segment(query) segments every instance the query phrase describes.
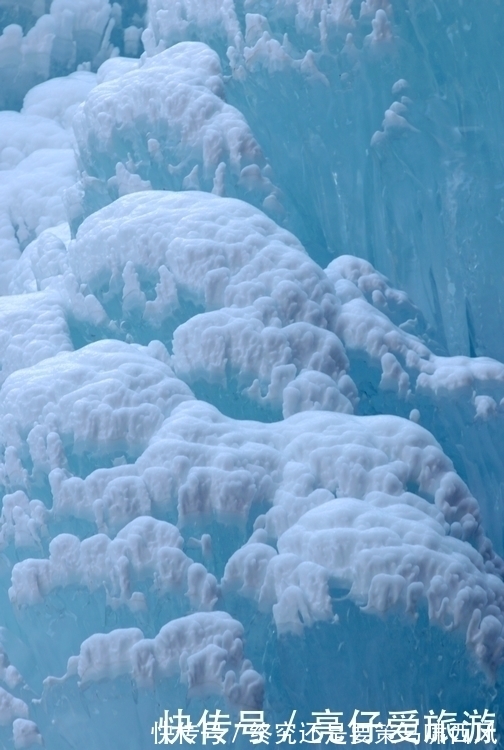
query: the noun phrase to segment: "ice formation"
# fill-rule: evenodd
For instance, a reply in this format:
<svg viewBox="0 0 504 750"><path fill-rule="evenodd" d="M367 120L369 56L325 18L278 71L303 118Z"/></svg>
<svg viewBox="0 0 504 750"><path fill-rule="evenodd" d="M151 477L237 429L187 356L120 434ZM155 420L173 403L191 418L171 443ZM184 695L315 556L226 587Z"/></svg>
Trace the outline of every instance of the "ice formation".
<svg viewBox="0 0 504 750"><path fill-rule="evenodd" d="M271 171L243 115L234 107L225 102L221 64L218 55L204 43L182 43L132 65L130 60L116 59L108 61L104 74L99 76L99 85L92 89L74 118L74 128L83 165L95 182L83 179L82 190L87 196L82 209L85 214L89 212L89 204L104 199L102 192L115 197L152 187L181 190L205 189L220 195L245 195L278 214L282 209L277 190L270 179Z"/></svg>
<svg viewBox="0 0 504 750"><path fill-rule="evenodd" d="M243 658L242 648L243 626L224 612L195 614L167 623L153 639L144 639L141 630L134 628L93 635L82 644L79 656L69 658L67 676L77 673L83 684L90 681L109 680L122 674L131 675L137 683L144 687L180 671L182 681L193 694L199 690L213 688L223 692L231 701L248 708L256 708L262 705L263 681ZM241 671L238 683L235 671L238 667Z"/></svg>
<svg viewBox="0 0 504 750"><path fill-rule="evenodd" d="M350 719L354 710L493 710L502 737L504 637L504 438L504 349L500 333L503 220L499 70L501 9L495 4L495 19L462 3L406 3L402 0L179 0L51 0L4 1L0 6L0 561L0 745L18 748L135 749L152 743L151 728L164 710L184 709L195 722L205 709L229 713L263 710L270 725L331 707ZM479 58L485 77L462 61Z"/></svg>

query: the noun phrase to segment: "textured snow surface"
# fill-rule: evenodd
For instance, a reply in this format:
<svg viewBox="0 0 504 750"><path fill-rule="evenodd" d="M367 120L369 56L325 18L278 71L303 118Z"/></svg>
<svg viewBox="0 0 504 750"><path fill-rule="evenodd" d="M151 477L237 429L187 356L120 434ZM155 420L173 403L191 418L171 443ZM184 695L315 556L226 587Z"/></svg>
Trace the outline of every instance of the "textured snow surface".
<svg viewBox="0 0 504 750"><path fill-rule="evenodd" d="M410 377L400 364L397 358L416 376L416 388L422 391L431 391L436 395L452 391L471 391L487 383L501 390L504 383L504 366L499 362L486 357L471 358L464 356L443 357L434 355L424 343L407 332L407 328L413 325L421 315L404 293L390 287L386 278L376 272L369 263L350 256L342 256L327 266L326 274L334 282L336 293L343 304L335 329L348 349L367 354L372 360L381 360L382 386L396 390L402 395L406 395L411 384Z"/></svg>
<svg viewBox="0 0 504 750"><path fill-rule="evenodd" d="M24 116L16 112L0 112L0 170L11 169L18 165L24 158L41 148L72 148L72 139L70 135L62 131L58 124L45 117L40 117L38 113Z"/></svg>
<svg viewBox="0 0 504 750"><path fill-rule="evenodd" d="M67 675L77 674L82 682L112 679L122 674L131 675L136 682L144 687L153 683L154 679L167 678L179 671L181 681L187 685L189 694L203 690L224 692L230 700L248 708L255 708L262 705L263 681L259 674L250 669L250 663L243 659L243 626L224 612L194 614L172 621L163 627L153 639L144 639L141 631L136 628L112 631L108 634L93 635L82 644L79 656L69 658Z"/></svg>
<svg viewBox="0 0 504 750"><path fill-rule="evenodd" d="M58 298L41 292L30 297L21 296L1 297L0 302L0 353L1 377L2 383L8 375L15 371L29 366L64 351L69 351L73 349L64 311Z"/></svg>
<svg viewBox="0 0 504 750"><path fill-rule="evenodd" d="M133 452L146 443L172 409L183 400L193 398L189 388L173 376L172 372L166 364L148 353L149 349L112 341L101 341L75 352L64 352L49 361L43 361L29 368L16 370L5 382L0 395L1 404L0 409L5 416L10 434L7 440L25 441L30 447L32 430L41 435L54 430L72 444L74 450L94 451L102 455L117 448ZM37 450L39 443L34 436L34 446L30 453L35 465L46 458L44 452L39 456Z"/></svg>
<svg viewBox="0 0 504 750"><path fill-rule="evenodd" d="M111 36L114 29L116 39L122 48L128 36L133 41L131 32L127 34L122 24L121 7L117 4L112 4L107 0L52 0L48 3L26 0L5 0L2 5L0 44L1 57L0 66L0 79L2 83L1 103L3 108L20 107L26 92L50 78L70 74L79 66L96 69L105 60L120 52L111 42ZM65 98L70 93L70 101L75 97L70 88L77 89L72 85L78 77L82 85L84 78L79 74L68 84L60 84L60 94ZM30 103L35 103L39 96L39 91L30 94ZM44 116L49 111L46 106Z"/></svg>
<svg viewBox="0 0 504 750"><path fill-rule="evenodd" d="M264 710L268 723L310 719L310 711L397 710L496 710L501 735L504 646L504 374L502 336L502 134L500 48L493 38L503 15L446 3L407 4L401 0L152 0L112 3L106 0L3 1L0 5L0 746L136 750L152 742L150 728L164 711L183 708L196 722L204 710Z"/></svg>
<svg viewBox="0 0 504 750"><path fill-rule="evenodd" d="M136 318L153 327L156 335L166 336L183 318L194 316L179 325L166 343L173 348L172 367L188 381L198 379L225 384L227 377L235 377L248 386L251 399L282 404L285 413L300 410L317 399L349 412L355 389L345 372L348 362L339 339L331 332L339 305L332 288L318 266L310 260L295 238L261 213L245 203L201 193L149 192L124 197L86 219L68 250L70 267L79 281L85 283L107 310L119 305L122 319ZM307 373L315 371L317 375L311 380Z"/></svg>
<svg viewBox="0 0 504 750"><path fill-rule="evenodd" d="M240 29L235 10L233 0L210 0L203 7L194 0L183 0L175 5L166 0L148 0L148 15L149 27L143 38L144 44L148 50L155 41L162 50L165 46L170 46L177 42L196 37L205 42L216 36L222 36L230 44L239 40Z"/></svg>
<svg viewBox="0 0 504 750"><path fill-rule="evenodd" d="M140 517L126 525L112 541L103 533L81 541L75 536L66 533L56 537L49 543L49 560L25 560L14 567L12 574L12 587L9 593L11 599L16 605L40 603L50 591L60 586L86 585L92 592L104 584L110 602L114 607L123 602L138 610L144 605L142 593L131 593L131 587L135 579L154 578L156 592L162 593L187 590L191 605L197 608L211 609L216 601L216 579L206 572L201 564L192 562L181 550L184 541L176 528L170 524L147 517Z"/></svg>
<svg viewBox="0 0 504 750"><path fill-rule="evenodd" d="M40 116L54 121L66 129L72 130L73 117L77 108L86 98L90 91L97 84L96 75L87 71L78 71L67 76L54 78L30 89L24 99L23 103L22 114L30 116Z"/></svg>
<svg viewBox="0 0 504 750"><path fill-rule="evenodd" d="M190 190L202 188L220 195L250 195L267 208L281 210L276 191L269 177L271 173L258 144L241 112L225 102L222 69L218 55L205 44L193 42L179 44L150 58L143 57L138 65L128 60L110 60L98 74L99 85L92 89L73 121L81 157L89 173L105 182L105 187L115 196L155 187Z"/></svg>
<svg viewBox="0 0 504 750"><path fill-rule="evenodd" d="M64 191L75 183L77 176L77 170L74 152L71 148L44 148L34 150L9 168L0 171L0 234L3 250L0 265L2 272L1 290L5 294L14 262L20 257L20 252L33 239L44 230L65 220ZM67 138L63 131L62 138Z"/></svg>

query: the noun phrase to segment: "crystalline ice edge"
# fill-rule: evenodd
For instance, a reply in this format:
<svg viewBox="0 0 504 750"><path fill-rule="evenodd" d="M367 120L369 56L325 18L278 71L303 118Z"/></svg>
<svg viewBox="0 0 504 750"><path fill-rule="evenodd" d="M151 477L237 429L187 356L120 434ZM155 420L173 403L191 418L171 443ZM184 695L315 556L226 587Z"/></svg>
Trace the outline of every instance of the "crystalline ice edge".
<svg viewBox="0 0 504 750"><path fill-rule="evenodd" d="M350 719L354 711L495 711L498 736L503 733L504 589L504 368L502 270L503 210L501 5L425 0L120 0L2 0L0 8L0 738L1 747L91 750L136 750L155 744L150 728L165 710L183 709L196 722L204 711L262 710L272 726L296 712L298 724L328 706Z"/></svg>

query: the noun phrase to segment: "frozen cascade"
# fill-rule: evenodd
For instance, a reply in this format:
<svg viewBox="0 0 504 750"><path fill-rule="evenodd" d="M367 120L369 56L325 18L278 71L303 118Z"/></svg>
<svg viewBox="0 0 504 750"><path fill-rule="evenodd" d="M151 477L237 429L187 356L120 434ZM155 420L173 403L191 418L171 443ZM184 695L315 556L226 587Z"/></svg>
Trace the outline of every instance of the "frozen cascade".
<svg viewBox="0 0 504 750"><path fill-rule="evenodd" d="M502 204L502 103L498 93L502 84L502 44L491 26L502 23L502 8L494 2L486 15L469 3L435 2L320 0L257 0L208 3L208 10L196 13L197 4L187 0L177 3L178 18L170 17L170 0L148 0L148 27L142 36L148 55L183 39L201 38L220 52L232 73L225 88L230 102L242 109L274 170L277 182L292 207L291 227L323 266L335 255L349 252L368 258L417 301L430 322L437 325L441 343L451 354L472 352L504 358L504 347L499 329L486 325L497 309L502 314L502 295L495 279L502 271L499 249L503 239ZM480 87L477 70L484 71L485 87Z"/></svg>
<svg viewBox="0 0 504 750"><path fill-rule="evenodd" d="M501 7L397 0L120 0L0 1L0 652L0 746L85 750L137 750L155 743L150 729L165 709L185 711L196 722L204 712L262 711L273 727L296 711L298 725L325 708L343 712L346 729L354 711L495 711L498 737L504 732L501 678L504 659L504 359L501 279L502 193ZM247 737L237 737L237 750L251 747Z"/></svg>

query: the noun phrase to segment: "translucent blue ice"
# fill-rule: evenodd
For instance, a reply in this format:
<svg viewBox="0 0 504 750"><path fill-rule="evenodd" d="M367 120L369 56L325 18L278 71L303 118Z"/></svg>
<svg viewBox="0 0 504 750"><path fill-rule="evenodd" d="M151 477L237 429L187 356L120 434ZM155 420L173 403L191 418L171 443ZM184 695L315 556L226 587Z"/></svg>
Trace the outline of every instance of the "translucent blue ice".
<svg viewBox="0 0 504 750"><path fill-rule="evenodd" d="M503 732L504 592L504 370L502 260L504 213L501 5L401 0L2 0L0 8L0 742L1 747L88 750L137 750L156 744L151 730L165 711L183 710L196 723L205 711L223 711L235 723L243 711L261 712L272 729L295 713L298 727L324 709L342 712L348 745L353 710L387 712L494 712L497 737ZM241 750L251 742L230 730L226 741Z"/></svg>

